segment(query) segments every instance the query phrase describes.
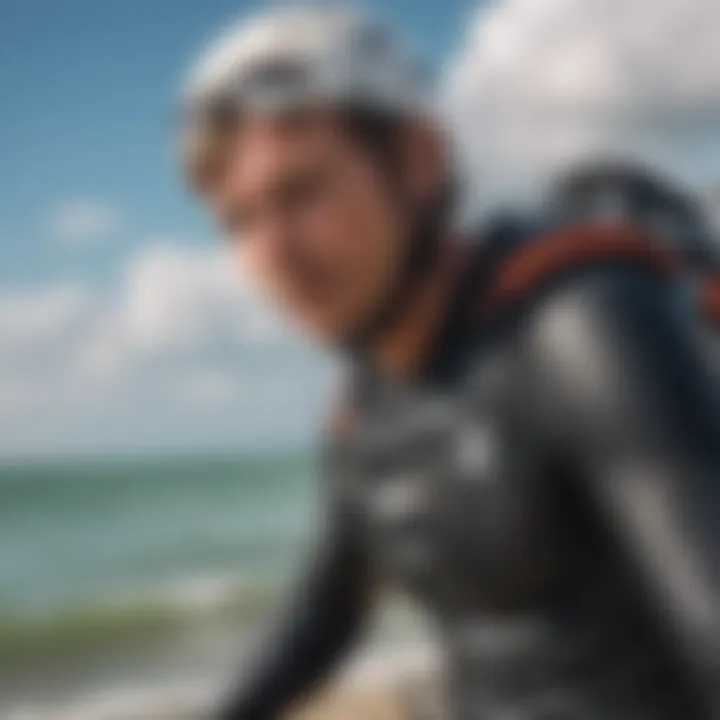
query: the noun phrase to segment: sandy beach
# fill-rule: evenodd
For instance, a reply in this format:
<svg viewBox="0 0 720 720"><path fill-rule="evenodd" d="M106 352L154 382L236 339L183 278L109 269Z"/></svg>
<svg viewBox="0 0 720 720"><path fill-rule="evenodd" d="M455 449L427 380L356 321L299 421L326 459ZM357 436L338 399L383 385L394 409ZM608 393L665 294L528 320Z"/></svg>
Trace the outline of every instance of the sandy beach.
<svg viewBox="0 0 720 720"><path fill-rule="evenodd" d="M441 716L439 707L440 701L436 663L427 649L418 648L373 658L350 669L346 676L296 715L296 720L379 720L438 720Z"/></svg>
<svg viewBox="0 0 720 720"><path fill-rule="evenodd" d="M435 720L439 717L435 662L426 647L418 647L378 654L356 661L325 689L290 716L291 720ZM218 693L216 683L200 683L180 686L144 688L115 688L80 700L63 707L36 707L19 710L7 720L195 720L206 717Z"/></svg>

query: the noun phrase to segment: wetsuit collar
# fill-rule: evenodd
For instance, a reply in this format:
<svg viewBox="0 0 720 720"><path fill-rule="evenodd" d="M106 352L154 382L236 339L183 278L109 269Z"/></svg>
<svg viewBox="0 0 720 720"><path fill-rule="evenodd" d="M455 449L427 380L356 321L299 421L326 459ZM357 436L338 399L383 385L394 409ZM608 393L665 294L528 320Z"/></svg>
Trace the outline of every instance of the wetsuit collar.
<svg viewBox="0 0 720 720"><path fill-rule="evenodd" d="M527 222L515 219L501 218L465 241L456 289L447 305L443 322L433 344L433 350L429 355L423 371L423 378L428 381L440 382L450 373L449 358L454 357L453 349L470 336L476 338L480 333L477 310L480 306L485 292L490 287L493 276L501 264L523 240L528 233Z"/></svg>

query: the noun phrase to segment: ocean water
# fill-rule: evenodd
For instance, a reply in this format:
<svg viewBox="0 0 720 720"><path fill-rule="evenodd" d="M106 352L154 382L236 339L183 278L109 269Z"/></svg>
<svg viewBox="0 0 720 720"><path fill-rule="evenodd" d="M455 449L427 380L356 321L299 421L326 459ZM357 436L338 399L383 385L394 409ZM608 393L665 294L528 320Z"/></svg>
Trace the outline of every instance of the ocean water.
<svg viewBox="0 0 720 720"><path fill-rule="evenodd" d="M292 575L293 568L307 551L317 519L315 462L308 456L259 456L124 460L94 460L8 464L0 466L0 717L45 717L31 708L58 706L119 687L142 687L217 680L241 645L245 634Z"/></svg>

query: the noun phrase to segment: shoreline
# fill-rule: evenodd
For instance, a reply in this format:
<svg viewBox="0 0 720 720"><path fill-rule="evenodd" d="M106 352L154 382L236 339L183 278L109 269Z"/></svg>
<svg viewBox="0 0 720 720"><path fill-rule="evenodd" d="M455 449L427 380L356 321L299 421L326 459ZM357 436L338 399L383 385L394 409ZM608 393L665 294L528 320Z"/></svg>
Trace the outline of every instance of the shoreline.
<svg viewBox="0 0 720 720"><path fill-rule="evenodd" d="M417 687L422 696L433 694L437 665L429 646L417 644L393 650L380 649L364 655L349 664L326 689L296 713L297 720L405 720L407 697ZM189 720L202 717L220 694L217 681L200 681L188 683L158 684L145 687L117 687L100 690L61 707L54 705L18 708L10 712L6 720Z"/></svg>

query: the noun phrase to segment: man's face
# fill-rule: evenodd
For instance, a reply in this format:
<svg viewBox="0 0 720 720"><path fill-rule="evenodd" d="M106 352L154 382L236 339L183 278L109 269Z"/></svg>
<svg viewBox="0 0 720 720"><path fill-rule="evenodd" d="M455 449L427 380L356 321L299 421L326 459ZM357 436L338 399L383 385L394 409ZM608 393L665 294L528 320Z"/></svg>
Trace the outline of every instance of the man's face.
<svg viewBox="0 0 720 720"><path fill-rule="evenodd" d="M381 164L362 144L347 134L335 118L319 114L298 119L259 118L246 120L228 143L223 174L208 193L208 199L239 250L246 268L274 300L308 332L327 340L340 339L358 326L383 298L396 277L402 261L406 217L398 206L398 198Z"/></svg>

